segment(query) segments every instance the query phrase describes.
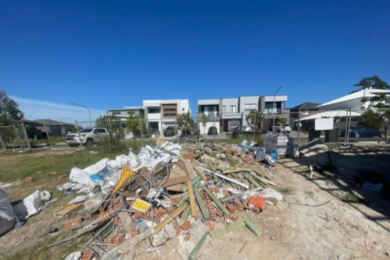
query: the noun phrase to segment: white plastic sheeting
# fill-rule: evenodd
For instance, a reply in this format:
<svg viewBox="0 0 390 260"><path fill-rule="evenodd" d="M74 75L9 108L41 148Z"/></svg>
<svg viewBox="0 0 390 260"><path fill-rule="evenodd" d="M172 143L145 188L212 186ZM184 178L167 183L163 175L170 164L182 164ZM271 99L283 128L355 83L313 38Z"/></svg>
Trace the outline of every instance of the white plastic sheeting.
<svg viewBox="0 0 390 260"><path fill-rule="evenodd" d="M124 165L128 165L135 171L141 168L146 167L152 170L160 163L177 162L181 149L181 145L168 142L166 142L159 147L152 147L148 145L142 147L140 151L137 155L130 151L128 155L119 155L113 160L106 158L102 159L96 163L83 169L80 169L76 167L72 168L69 177L69 182L57 187L59 190L66 191L89 192L97 185L100 185L103 191L109 191L111 187L116 184L120 177L120 171Z"/></svg>

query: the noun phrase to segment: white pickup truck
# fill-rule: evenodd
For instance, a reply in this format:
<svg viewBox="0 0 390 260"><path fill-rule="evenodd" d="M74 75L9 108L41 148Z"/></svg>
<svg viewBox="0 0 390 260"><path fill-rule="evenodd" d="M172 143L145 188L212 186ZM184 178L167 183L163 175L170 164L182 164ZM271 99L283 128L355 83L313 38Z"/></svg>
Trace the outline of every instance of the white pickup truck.
<svg viewBox="0 0 390 260"><path fill-rule="evenodd" d="M89 145L100 142L104 137L108 136L108 132L107 129L103 128L89 128L81 130L77 133L70 133L66 135L65 139L66 143L70 146Z"/></svg>

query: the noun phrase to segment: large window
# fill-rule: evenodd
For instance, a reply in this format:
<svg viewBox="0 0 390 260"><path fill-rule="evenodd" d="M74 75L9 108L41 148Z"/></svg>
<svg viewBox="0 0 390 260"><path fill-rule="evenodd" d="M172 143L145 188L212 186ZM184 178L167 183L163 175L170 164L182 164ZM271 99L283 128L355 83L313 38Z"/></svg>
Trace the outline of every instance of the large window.
<svg viewBox="0 0 390 260"><path fill-rule="evenodd" d="M273 107L273 102L266 102L265 104L265 108L264 112L267 113L273 113L273 109L274 105Z"/></svg>
<svg viewBox="0 0 390 260"><path fill-rule="evenodd" d="M160 107L149 107L148 109L148 113L152 114L159 113L160 113Z"/></svg>

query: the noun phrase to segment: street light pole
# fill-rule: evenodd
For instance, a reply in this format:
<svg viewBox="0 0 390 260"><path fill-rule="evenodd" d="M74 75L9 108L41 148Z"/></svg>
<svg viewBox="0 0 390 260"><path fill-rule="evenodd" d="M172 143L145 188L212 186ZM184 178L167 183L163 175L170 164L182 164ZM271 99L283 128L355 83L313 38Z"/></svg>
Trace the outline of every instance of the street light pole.
<svg viewBox="0 0 390 260"><path fill-rule="evenodd" d="M276 96L279 91L283 88L283 85L280 85L278 89L274 92L273 99L273 108L275 107L276 109ZM276 112L272 111L273 112L272 121L272 130L273 130L275 123L275 113Z"/></svg>
<svg viewBox="0 0 390 260"><path fill-rule="evenodd" d="M71 103L71 105L73 105L81 107L87 110L88 111L89 119L89 123L90 125L92 121L91 116L91 112L90 110L87 106L76 103Z"/></svg>

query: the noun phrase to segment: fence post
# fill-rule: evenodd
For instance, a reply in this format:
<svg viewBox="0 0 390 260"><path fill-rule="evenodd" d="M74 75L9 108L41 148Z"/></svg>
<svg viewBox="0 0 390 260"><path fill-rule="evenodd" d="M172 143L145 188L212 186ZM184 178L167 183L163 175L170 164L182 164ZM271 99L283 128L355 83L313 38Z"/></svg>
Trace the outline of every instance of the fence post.
<svg viewBox="0 0 390 260"><path fill-rule="evenodd" d="M3 140L1 134L0 136L0 141L1 151L5 151L6 150L6 146Z"/></svg>
<svg viewBox="0 0 390 260"><path fill-rule="evenodd" d="M31 145L29 140L28 137L25 127L23 122L20 123L20 124L22 128L22 130L24 137L25 142L27 146L27 149L30 150L31 150Z"/></svg>

